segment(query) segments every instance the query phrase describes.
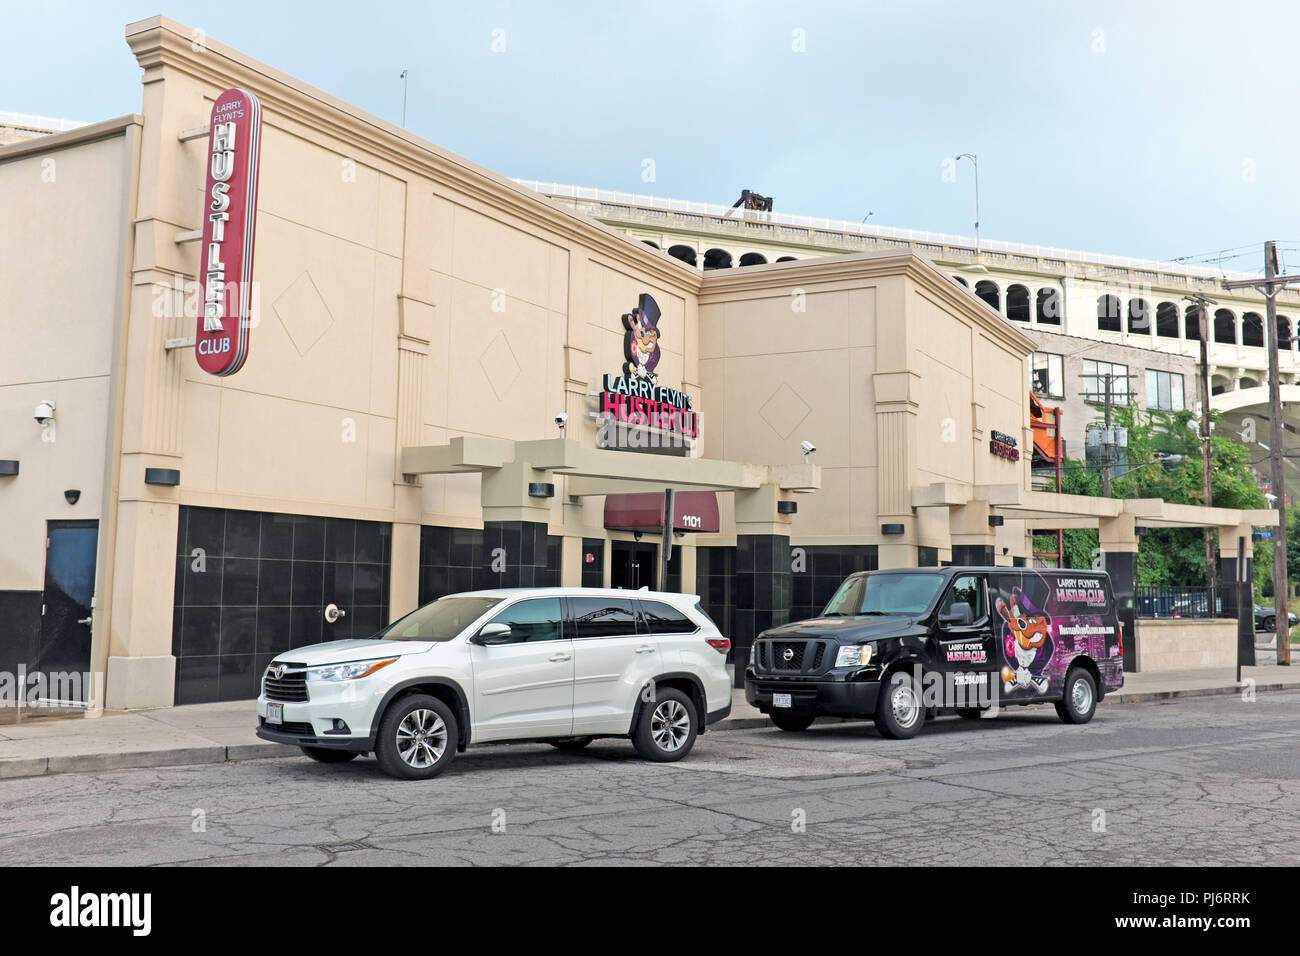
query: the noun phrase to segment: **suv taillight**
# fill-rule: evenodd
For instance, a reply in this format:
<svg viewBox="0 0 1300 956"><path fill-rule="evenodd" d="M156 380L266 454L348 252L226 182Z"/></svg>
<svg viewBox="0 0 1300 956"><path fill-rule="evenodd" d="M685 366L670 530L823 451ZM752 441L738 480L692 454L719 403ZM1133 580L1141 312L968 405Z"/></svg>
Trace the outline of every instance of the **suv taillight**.
<svg viewBox="0 0 1300 956"><path fill-rule="evenodd" d="M728 653L731 647L731 643L729 639L725 638L707 638L707 643L713 648L722 654Z"/></svg>

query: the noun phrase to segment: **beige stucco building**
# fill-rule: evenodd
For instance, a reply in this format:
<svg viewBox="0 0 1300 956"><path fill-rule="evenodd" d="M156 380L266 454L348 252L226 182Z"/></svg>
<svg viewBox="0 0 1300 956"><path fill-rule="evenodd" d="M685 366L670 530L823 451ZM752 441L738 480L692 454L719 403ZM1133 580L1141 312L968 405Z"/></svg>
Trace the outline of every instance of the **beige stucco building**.
<svg viewBox="0 0 1300 956"><path fill-rule="evenodd" d="M814 612L849 570L945 563L1024 563L1033 527L1100 525L1107 564L1131 585L1136 523L1213 524L1236 530L1268 515L1046 495L1029 489L1027 380L1034 342L914 251L863 253L704 273L217 43L193 44L189 28L159 16L127 26L127 41L144 71L141 113L0 148L0 199L6 221L24 225L0 233L0 324L0 526L0 666L103 672L105 693L88 692L93 710L254 697L267 660L293 645L369 633L423 601L471 587L564 583L696 589L742 655L762 628ZM250 357L239 373L221 379L201 371L193 354L210 117L215 96L233 86L255 93L263 109ZM683 456L599 447L602 392L629 359L625 319L649 295L659 308L657 381L698 412L701 432ZM610 506L608 496L668 489L716 494L717 526L682 514L666 579L659 570L659 533Z"/></svg>

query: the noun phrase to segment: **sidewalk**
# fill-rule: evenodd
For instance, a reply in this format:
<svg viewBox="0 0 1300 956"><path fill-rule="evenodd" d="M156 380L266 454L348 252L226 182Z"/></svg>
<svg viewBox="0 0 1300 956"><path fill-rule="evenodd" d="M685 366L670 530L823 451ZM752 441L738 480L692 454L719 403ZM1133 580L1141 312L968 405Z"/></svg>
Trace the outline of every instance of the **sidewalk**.
<svg viewBox="0 0 1300 956"><path fill-rule="evenodd" d="M187 765L300 755L299 749L260 740L254 733L256 706L254 700L185 706L142 712L108 714L95 718L36 719L29 723L0 725L0 779L56 773ZM1106 699L1109 705L1188 697L1241 693L1232 668L1175 671L1152 674L1125 674L1125 688ZM1300 667L1279 668L1273 662L1272 648L1260 647L1258 666L1243 669L1243 680L1254 680L1256 692L1300 689ZM734 690L731 717L710 728L710 732L767 727L769 720L745 702L743 690Z"/></svg>

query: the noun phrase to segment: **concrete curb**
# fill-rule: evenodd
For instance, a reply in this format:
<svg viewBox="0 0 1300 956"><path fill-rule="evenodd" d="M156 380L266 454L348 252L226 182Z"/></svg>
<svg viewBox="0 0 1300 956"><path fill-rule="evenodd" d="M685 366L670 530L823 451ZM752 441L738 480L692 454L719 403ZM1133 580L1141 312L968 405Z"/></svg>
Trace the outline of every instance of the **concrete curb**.
<svg viewBox="0 0 1300 956"><path fill-rule="evenodd" d="M112 753L96 753L53 757L0 759L0 780L39 776L57 773L73 773L213 764L258 759L291 757L301 755L296 747L267 742L226 746L220 745Z"/></svg>
<svg viewBox="0 0 1300 956"><path fill-rule="evenodd" d="M1225 685L1211 688L1194 688L1163 691L1146 691L1126 694L1122 691L1108 695L1105 700L1118 704L1133 704L1182 698L1238 695L1242 690L1244 685ZM728 718L710 727L709 732L750 729L761 729L775 726L765 717L746 717L742 718ZM1255 685L1255 693L1287 691L1300 691L1300 683L1271 683ZM850 722L847 718L840 722Z"/></svg>
<svg viewBox="0 0 1300 956"><path fill-rule="evenodd" d="M214 764L259 759L294 757L300 754L296 747L268 742L248 743L110 753L0 759L0 780L25 778L56 773L70 773ZM1242 691L1241 685L1225 685L1216 687L1112 694L1107 699L1120 705L1185 698L1236 695ZM709 732L764 729L774 726L766 716L728 718L710 727ZM1255 685L1255 693L1300 691L1300 683L1270 683Z"/></svg>

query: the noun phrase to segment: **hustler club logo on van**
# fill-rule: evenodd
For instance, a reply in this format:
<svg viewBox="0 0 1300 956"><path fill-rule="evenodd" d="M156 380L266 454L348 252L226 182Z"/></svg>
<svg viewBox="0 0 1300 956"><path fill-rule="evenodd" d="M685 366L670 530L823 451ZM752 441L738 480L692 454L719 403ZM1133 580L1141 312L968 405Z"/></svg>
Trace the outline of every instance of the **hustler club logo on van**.
<svg viewBox="0 0 1300 956"><path fill-rule="evenodd" d="M218 376L232 375L242 367L248 353L261 122L261 105L253 94L234 87L217 96L211 113L200 266L203 301L196 332L196 355L199 366L205 371Z"/></svg>

